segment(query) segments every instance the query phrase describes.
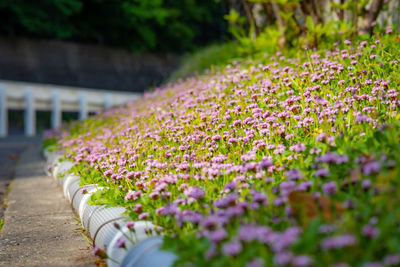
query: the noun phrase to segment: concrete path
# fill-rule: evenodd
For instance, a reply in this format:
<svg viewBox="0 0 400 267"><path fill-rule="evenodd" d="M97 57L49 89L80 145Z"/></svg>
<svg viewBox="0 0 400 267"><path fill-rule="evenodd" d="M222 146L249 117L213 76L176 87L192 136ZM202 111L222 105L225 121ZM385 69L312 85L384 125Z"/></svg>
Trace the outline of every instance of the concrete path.
<svg viewBox="0 0 400 267"><path fill-rule="evenodd" d="M5 223L0 238L0 266L94 266L95 257L91 256L91 248L79 232L75 231L80 229L80 225L73 219L74 215L67 201L62 195L61 191L52 178L45 175L43 161L40 154L40 147L36 145L28 148L23 152L16 167L15 178L8 199L8 205L5 215Z"/></svg>
<svg viewBox="0 0 400 267"><path fill-rule="evenodd" d="M0 219L3 219L4 212L6 206L4 205L5 197L8 191L8 187L11 180L14 176L15 172L15 166L22 151L32 144L40 144L42 138L38 137L27 137L19 135L15 136L11 136L4 138L0 138Z"/></svg>

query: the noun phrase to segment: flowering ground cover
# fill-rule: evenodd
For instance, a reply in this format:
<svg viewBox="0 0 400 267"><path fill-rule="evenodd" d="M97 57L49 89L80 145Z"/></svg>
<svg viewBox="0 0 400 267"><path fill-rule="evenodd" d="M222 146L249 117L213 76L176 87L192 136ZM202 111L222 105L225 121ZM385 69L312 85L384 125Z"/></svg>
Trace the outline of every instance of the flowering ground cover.
<svg viewBox="0 0 400 267"><path fill-rule="evenodd" d="M179 257L177 265L188 263L200 266L389 266L400 266L400 161L399 64L400 44L396 38L389 35L374 40L337 42L331 50L300 51L298 57L289 58L280 53L240 62L234 62L219 71L165 86L126 106L112 109L82 123L77 123L56 135L57 147L64 150L66 157L76 162L72 170L82 177L81 184L97 184L106 188L93 194L92 203L125 206L132 221L151 220L165 237L164 248L175 252Z"/></svg>

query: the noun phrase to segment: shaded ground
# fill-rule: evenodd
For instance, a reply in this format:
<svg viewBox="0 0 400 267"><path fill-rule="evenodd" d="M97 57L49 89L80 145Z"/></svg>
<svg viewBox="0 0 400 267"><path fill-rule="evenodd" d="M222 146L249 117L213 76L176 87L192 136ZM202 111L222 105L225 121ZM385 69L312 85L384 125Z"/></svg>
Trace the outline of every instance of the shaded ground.
<svg viewBox="0 0 400 267"><path fill-rule="evenodd" d="M21 155L15 170L15 177L12 188L8 198L8 206L4 216L5 222L0 238L0 266L94 266L95 259L91 254L91 247L80 234L80 224L73 219L74 215L71 208L63 197L60 189L52 178L45 176L44 163L40 154L40 145L30 145Z"/></svg>

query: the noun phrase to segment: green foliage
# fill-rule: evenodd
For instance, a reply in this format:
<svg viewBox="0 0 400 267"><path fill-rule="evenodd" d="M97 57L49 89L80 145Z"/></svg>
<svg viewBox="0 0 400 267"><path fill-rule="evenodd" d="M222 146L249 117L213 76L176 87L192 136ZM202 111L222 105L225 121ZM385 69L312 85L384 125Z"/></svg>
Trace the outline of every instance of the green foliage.
<svg viewBox="0 0 400 267"><path fill-rule="evenodd" d="M213 0L204 1L196 0L120 0L116 1L96 0L40 0L36 1L21 0L17 1L0 1L0 14L2 21L0 28L0 34L21 35L30 37L64 39L69 40L100 43L129 49L133 51L147 51L151 50L164 51L181 51L194 49L195 47L219 38L223 34L225 26L221 9L221 4Z"/></svg>
<svg viewBox="0 0 400 267"><path fill-rule="evenodd" d="M57 142L57 138L48 138L43 141L43 150L48 149L51 151L55 149L56 147Z"/></svg>
<svg viewBox="0 0 400 267"><path fill-rule="evenodd" d="M281 36L282 32L275 27L268 27L253 41L250 37L246 38L243 38L240 43L240 47L238 49L241 55L250 55L259 53L263 52L264 53L272 53L276 52L279 48L278 44L280 36Z"/></svg>
<svg viewBox="0 0 400 267"><path fill-rule="evenodd" d="M331 41L333 42L341 39L349 37L352 29L348 23L340 21L336 22L332 20L325 23L325 24L320 23L316 25L309 15L306 20L306 29L307 27L306 35L302 38L300 38L299 42L300 44L307 45L312 47L316 47L323 40L326 42Z"/></svg>
<svg viewBox="0 0 400 267"><path fill-rule="evenodd" d="M43 37L53 36L56 38L68 38L74 35L77 30L74 25L69 22L69 17L79 13L82 9L82 3L78 0L58 0L56 1L46 0L40 1L4 1L0 2L0 11L3 21L1 28L2 31L14 34L22 30L28 33L34 33Z"/></svg>
<svg viewBox="0 0 400 267"><path fill-rule="evenodd" d="M367 0L352 1L346 0L338 2L331 0L321 2L317 1L293 0L245 0L243 6L247 6L246 18L242 16L244 13L232 9L229 14L224 17L229 24L228 30L237 41L241 54L250 54L263 51L270 53L280 49L296 47L300 49L309 48L317 48L321 44L332 42L345 39L350 39L358 35L371 35L375 31L379 30L382 25L373 26L375 17L372 15L388 8L387 2L383 7L373 8L366 8L371 1ZM262 5L262 10L256 8L255 4ZM258 21L254 18L258 16Z"/></svg>
<svg viewBox="0 0 400 267"><path fill-rule="evenodd" d="M213 44L199 50L192 54L189 54L183 57L182 61L178 70L173 73L169 79L169 81L174 81L178 79L183 78L190 76L194 74L200 74L207 69L211 69L228 64L231 61L240 57L237 44L233 42L230 42L222 44Z"/></svg>
<svg viewBox="0 0 400 267"><path fill-rule="evenodd" d="M246 22L246 19L233 9L231 9L229 14L225 15L224 17L227 21L229 23L228 32L229 32L240 42L245 40L247 36L247 35L246 31L244 27Z"/></svg>

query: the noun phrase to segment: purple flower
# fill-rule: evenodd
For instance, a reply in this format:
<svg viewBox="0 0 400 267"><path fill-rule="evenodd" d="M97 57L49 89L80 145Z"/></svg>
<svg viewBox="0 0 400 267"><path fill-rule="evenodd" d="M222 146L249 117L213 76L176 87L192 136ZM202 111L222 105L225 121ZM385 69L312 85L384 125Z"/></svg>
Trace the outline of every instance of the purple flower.
<svg viewBox="0 0 400 267"><path fill-rule="evenodd" d="M291 252L287 251L285 251L275 254L273 261L274 261L274 265L279 266L281 266L288 265L291 261L293 257L293 254Z"/></svg>
<svg viewBox="0 0 400 267"><path fill-rule="evenodd" d="M142 193L139 189L139 191L131 191L126 194L124 198L126 200L134 200L138 199L138 198L141 194Z"/></svg>
<svg viewBox="0 0 400 267"><path fill-rule="evenodd" d="M126 241L124 239L120 238L121 239L118 239L116 244L116 248L126 248L125 243L126 245Z"/></svg>
<svg viewBox="0 0 400 267"><path fill-rule="evenodd" d="M192 223L197 225L201 222L203 218L201 214L197 213L192 212L194 213L188 214L183 216L183 221Z"/></svg>
<svg viewBox="0 0 400 267"><path fill-rule="evenodd" d="M134 208L133 206L133 211L137 213L140 213L142 210L142 206L139 202L138 204L135 204Z"/></svg>
<svg viewBox="0 0 400 267"><path fill-rule="evenodd" d="M217 216L209 216L204 218L203 217L202 226L208 229L214 229L219 225L220 221Z"/></svg>
<svg viewBox="0 0 400 267"><path fill-rule="evenodd" d="M298 267L306 267L312 265L313 261L309 256L305 255L298 255L294 257L291 262L292 262L293 266Z"/></svg>
<svg viewBox="0 0 400 267"><path fill-rule="evenodd" d="M368 224L366 225L362 228L362 233L365 237L370 238L376 238L379 234L379 229L371 225Z"/></svg>
<svg viewBox="0 0 400 267"><path fill-rule="evenodd" d="M241 243L237 240L233 240L233 241L224 244L222 249L225 254L229 256L234 256L238 254L242 251L242 247Z"/></svg>
<svg viewBox="0 0 400 267"><path fill-rule="evenodd" d="M292 181L283 181L279 186L281 190L293 190L295 188L296 184L296 182Z"/></svg>
<svg viewBox="0 0 400 267"><path fill-rule="evenodd" d="M293 191L295 190L296 186L296 182L292 181L283 181L285 182L281 182L280 187L281 196L286 197Z"/></svg>
<svg viewBox="0 0 400 267"><path fill-rule="evenodd" d="M310 154L319 154L321 151L321 149L316 147L314 147L310 149Z"/></svg>
<svg viewBox="0 0 400 267"><path fill-rule="evenodd" d="M341 155L341 157L340 155L336 162L336 164L340 164L345 163L349 161L349 156L345 155Z"/></svg>
<svg viewBox="0 0 400 267"><path fill-rule="evenodd" d="M212 138L212 140L217 141L222 139L222 137L221 136L217 134L218 135L214 135Z"/></svg>
<svg viewBox="0 0 400 267"><path fill-rule="evenodd" d="M233 193L229 195L222 199L216 200L213 205L219 208L225 208L229 206L233 206L236 202L239 197L236 193Z"/></svg>
<svg viewBox="0 0 400 267"><path fill-rule="evenodd" d="M298 238L301 233L301 229L297 227L288 227L284 232L275 234L270 242L271 247L274 252L280 252L284 251L292 245L297 242Z"/></svg>
<svg viewBox="0 0 400 267"><path fill-rule="evenodd" d="M239 230L239 237L241 241L245 242L249 242L254 240L258 238L258 227L253 225L242 225Z"/></svg>
<svg viewBox="0 0 400 267"><path fill-rule="evenodd" d="M394 266L400 264L400 255L398 254L392 254L385 256L383 260L385 266Z"/></svg>
<svg viewBox="0 0 400 267"><path fill-rule="evenodd" d="M299 142L299 143L290 147L290 150L296 152L301 152L305 150L306 148L306 146L304 144Z"/></svg>
<svg viewBox="0 0 400 267"><path fill-rule="evenodd" d="M246 264L246 267L262 267L264 264L264 260L261 258L256 258L252 260Z"/></svg>
<svg viewBox="0 0 400 267"><path fill-rule="evenodd" d="M329 163L333 163L340 164L344 163L348 161L348 157L347 155L343 155L341 156L334 153L329 152L321 156L318 156L316 159L317 162Z"/></svg>
<svg viewBox="0 0 400 267"><path fill-rule="evenodd" d="M225 185L224 189L230 191L235 189L236 187L236 183L232 181L230 182L229 182Z"/></svg>
<svg viewBox="0 0 400 267"><path fill-rule="evenodd" d="M185 188L184 194L189 197L191 197L195 199L199 199L204 197L205 195L205 193L203 189L199 187L193 186L190 187L186 189Z"/></svg>
<svg viewBox="0 0 400 267"><path fill-rule="evenodd" d="M262 169L267 168L273 165L272 161L270 160L263 159L263 160L258 163L258 167Z"/></svg>
<svg viewBox="0 0 400 267"><path fill-rule="evenodd" d="M260 207L261 206L257 203L255 202L251 202L253 203L250 203L249 208L255 210L259 209Z"/></svg>
<svg viewBox="0 0 400 267"><path fill-rule="evenodd" d="M344 202L343 203L343 207L346 209L354 209L355 207L355 203L353 201L349 200Z"/></svg>
<svg viewBox="0 0 400 267"><path fill-rule="evenodd" d="M335 182L331 181L332 182L328 182L324 184L322 189L323 189L324 194L329 195L335 195L337 192L337 186Z"/></svg>
<svg viewBox="0 0 400 267"><path fill-rule="evenodd" d="M254 191L251 192L253 196L253 202L260 203L258 204L266 205L267 203L267 199L265 195L259 192L254 190Z"/></svg>
<svg viewBox="0 0 400 267"><path fill-rule="evenodd" d="M217 243L218 243L223 240L227 237L227 233L224 229L220 228L221 229L218 229L209 233L209 238L212 242Z"/></svg>
<svg viewBox="0 0 400 267"><path fill-rule="evenodd" d="M324 168L322 169L320 169L315 172L315 176L318 177L325 177L329 174L329 170Z"/></svg>
<svg viewBox="0 0 400 267"><path fill-rule="evenodd" d="M209 260L214 257L217 256L217 250L215 246L216 245L212 245L205 253L205 258Z"/></svg>
<svg viewBox="0 0 400 267"><path fill-rule="evenodd" d="M164 216L173 215L177 214L180 210L178 206L178 204L174 203L170 203L166 205L161 212L162 215Z"/></svg>
<svg viewBox="0 0 400 267"><path fill-rule="evenodd" d="M378 174L381 168L381 164L379 162L375 161L371 161L362 166L362 170L363 174L368 175L372 174L373 173Z"/></svg>
<svg viewBox="0 0 400 267"><path fill-rule="evenodd" d="M237 206L228 207L225 211L226 218L227 217L229 218L242 215L244 211L244 208L242 206L236 205Z"/></svg>
<svg viewBox="0 0 400 267"><path fill-rule="evenodd" d="M362 188L365 190L369 189L371 187L371 183L372 184L370 179L364 179L361 184Z"/></svg>
<svg viewBox="0 0 400 267"><path fill-rule="evenodd" d="M141 213L138 217L140 220L145 219L149 217L149 213L147 212L143 212L145 213Z"/></svg>
<svg viewBox="0 0 400 267"><path fill-rule="evenodd" d="M134 231L134 222L133 221L129 221L125 223L125 225L130 231Z"/></svg>
<svg viewBox="0 0 400 267"><path fill-rule="evenodd" d="M364 114L361 114L357 115L355 119L355 123L371 122L373 120L370 117Z"/></svg>
<svg viewBox="0 0 400 267"><path fill-rule="evenodd" d="M278 197L274 199L274 205L277 206L277 207L282 205L287 202L287 198L285 197Z"/></svg>
<svg viewBox="0 0 400 267"><path fill-rule="evenodd" d="M339 249L344 248L342 247L352 246L356 244L356 239L353 235L349 234L345 234L340 236L328 237L326 238L321 241L321 245L322 249L326 250Z"/></svg>
<svg viewBox="0 0 400 267"><path fill-rule="evenodd" d="M100 249L98 246L94 246L93 251L92 249L92 254L93 256L97 256L99 254L100 250Z"/></svg>
<svg viewBox="0 0 400 267"><path fill-rule="evenodd" d="M324 234L328 234L334 232L335 228L335 226L334 225L324 224L325 225L321 225L318 230L319 233Z"/></svg>
<svg viewBox="0 0 400 267"><path fill-rule="evenodd" d="M305 181L301 183L296 187L296 191L306 191L310 189L312 185L312 182L310 181Z"/></svg>
<svg viewBox="0 0 400 267"><path fill-rule="evenodd" d="M326 136L325 133L323 133L319 134L317 137L316 135L316 140L317 142L321 142L325 140Z"/></svg>
<svg viewBox="0 0 400 267"><path fill-rule="evenodd" d="M273 232L272 231L269 227L265 226L258 226L256 229L257 236L257 240L261 243L266 244L270 241L271 236Z"/></svg>
<svg viewBox="0 0 400 267"><path fill-rule="evenodd" d="M289 180L297 180L303 177L303 176L299 170L297 169L293 169L291 170L290 170L285 173Z"/></svg>
<svg viewBox="0 0 400 267"><path fill-rule="evenodd" d="M285 152L285 146L281 144L279 145L278 145L276 149L275 149L273 153L276 154L281 154Z"/></svg>

